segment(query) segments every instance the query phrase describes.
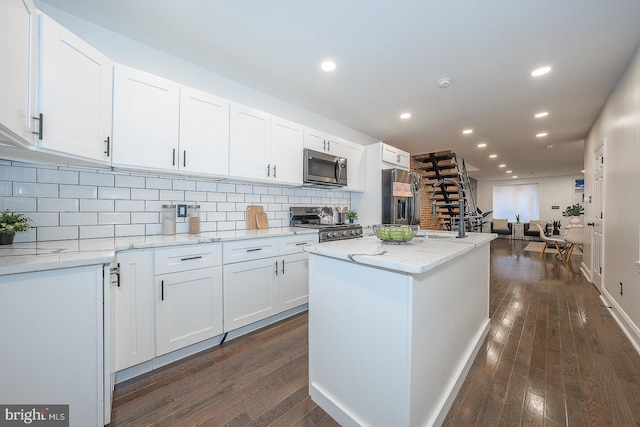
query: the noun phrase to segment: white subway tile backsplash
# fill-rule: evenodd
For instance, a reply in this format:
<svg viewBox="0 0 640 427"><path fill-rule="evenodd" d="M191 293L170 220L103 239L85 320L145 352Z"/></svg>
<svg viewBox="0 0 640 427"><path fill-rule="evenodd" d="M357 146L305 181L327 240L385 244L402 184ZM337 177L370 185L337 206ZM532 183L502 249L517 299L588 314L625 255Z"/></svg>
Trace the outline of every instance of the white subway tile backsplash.
<svg viewBox="0 0 640 427"><path fill-rule="evenodd" d="M114 231L114 225L103 225L99 226L80 226L80 239L97 238L111 238L115 236Z"/></svg>
<svg viewBox="0 0 640 427"><path fill-rule="evenodd" d="M79 200L77 199L44 198L37 198L37 212L75 212L79 211Z"/></svg>
<svg viewBox="0 0 640 427"><path fill-rule="evenodd" d="M160 200L159 195L159 190L155 189L131 189L131 200Z"/></svg>
<svg viewBox="0 0 640 427"><path fill-rule="evenodd" d="M73 198L94 199L98 197L98 188L95 186L64 185L63 185L59 185L59 193L60 197L65 198Z"/></svg>
<svg viewBox="0 0 640 427"><path fill-rule="evenodd" d="M91 185L107 187L108 186L114 186L114 175L105 173L87 172L80 172L79 177L79 185Z"/></svg>
<svg viewBox="0 0 640 427"><path fill-rule="evenodd" d="M0 166L0 180L7 181L36 182L36 169L33 167L26 167L4 166Z"/></svg>
<svg viewBox="0 0 640 427"><path fill-rule="evenodd" d="M181 202L185 200L184 195L184 191L176 190L160 190L160 200L170 201Z"/></svg>
<svg viewBox="0 0 640 427"><path fill-rule="evenodd" d="M196 189L196 185L195 181L189 180L178 179L174 179L172 184L172 188L175 190L187 190L191 191Z"/></svg>
<svg viewBox="0 0 640 427"><path fill-rule="evenodd" d="M146 186L146 181L145 177L139 176L117 175L115 177L115 186L118 187L141 188L144 189Z"/></svg>
<svg viewBox="0 0 640 427"><path fill-rule="evenodd" d="M78 184L79 180L79 173L75 171L64 170L48 169L37 169L37 182L47 183L70 184Z"/></svg>
<svg viewBox="0 0 640 427"><path fill-rule="evenodd" d="M36 211L37 203L37 198L22 198L4 197L0 197L0 210L8 209L14 211L19 212L23 212Z"/></svg>
<svg viewBox="0 0 640 427"><path fill-rule="evenodd" d="M145 201L141 200L115 200L115 212L145 212Z"/></svg>
<svg viewBox="0 0 640 427"><path fill-rule="evenodd" d="M37 240L40 241L65 240L74 240L79 238L78 230L78 226L67 226L65 227L37 227Z"/></svg>
<svg viewBox="0 0 640 427"><path fill-rule="evenodd" d="M89 213L80 212L78 213L59 213L60 218L59 220L61 226L80 225L97 225L97 213L93 212Z"/></svg>
<svg viewBox="0 0 640 427"><path fill-rule="evenodd" d="M13 197L51 197L58 198L58 185L56 184L33 183L23 182L13 182Z"/></svg>
<svg viewBox="0 0 640 427"><path fill-rule="evenodd" d="M130 199L131 190L129 188L105 187L98 187L98 199Z"/></svg>
<svg viewBox="0 0 640 427"><path fill-rule="evenodd" d="M168 190L172 188L172 179L166 178L160 178L146 177L146 188L151 189L163 189Z"/></svg>
<svg viewBox="0 0 640 427"><path fill-rule="evenodd" d="M131 224L129 225L115 225L115 236L117 237L136 236L145 234L145 224Z"/></svg>
<svg viewBox="0 0 640 427"><path fill-rule="evenodd" d="M110 212L114 211L114 200L84 199L80 199L80 211L85 212Z"/></svg>
<svg viewBox="0 0 640 427"><path fill-rule="evenodd" d="M12 196L12 189L13 187L12 182L6 181L0 181L0 196Z"/></svg>
<svg viewBox="0 0 640 427"><path fill-rule="evenodd" d="M15 243L29 242L33 242L37 240L37 230L36 228L32 228L25 232L16 233L14 240Z"/></svg>
<svg viewBox="0 0 640 427"><path fill-rule="evenodd" d="M160 219L160 213L156 212L131 212L131 223L134 224L159 223Z"/></svg>
<svg viewBox="0 0 640 427"><path fill-rule="evenodd" d="M130 224L130 213L124 212L102 212L98 214L98 225L121 224Z"/></svg>
<svg viewBox="0 0 640 427"><path fill-rule="evenodd" d="M212 181L171 176L153 175L58 165L41 165L0 160L0 207L27 213L33 218L34 229L26 233L19 233L20 241L51 240L161 234L160 214L163 204L198 204L201 208L201 231L216 231L246 229L246 209L248 205L263 205L267 213L271 227L289 226L289 207L305 205L349 206L351 194L340 191L270 186L270 185ZM188 233L188 222L182 218L177 218L177 233Z"/></svg>

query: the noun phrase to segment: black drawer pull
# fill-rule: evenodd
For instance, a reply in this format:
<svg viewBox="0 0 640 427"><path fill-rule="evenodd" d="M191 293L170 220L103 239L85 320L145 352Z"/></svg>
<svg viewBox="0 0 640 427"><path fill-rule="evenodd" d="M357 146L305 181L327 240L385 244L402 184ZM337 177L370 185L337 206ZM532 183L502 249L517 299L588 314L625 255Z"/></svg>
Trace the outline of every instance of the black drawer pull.
<svg viewBox="0 0 640 427"><path fill-rule="evenodd" d="M180 262L181 261L194 260L204 258L201 256L195 256L191 257L181 258Z"/></svg>
<svg viewBox="0 0 640 427"><path fill-rule="evenodd" d="M295 244L297 245L295 246L301 246L309 244L308 242L300 242Z"/></svg>
<svg viewBox="0 0 640 427"><path fill-rule="evenodd" d="M251 252L260 251L263 249L261 248L253 248L251 249L247 249L246 252Z"/></svg>
<svg viewBox="0 0 640 427"><path fill-rule="evenodd" d="M161 301L164 301L164 280L162 280L161 283Z"/></svg>

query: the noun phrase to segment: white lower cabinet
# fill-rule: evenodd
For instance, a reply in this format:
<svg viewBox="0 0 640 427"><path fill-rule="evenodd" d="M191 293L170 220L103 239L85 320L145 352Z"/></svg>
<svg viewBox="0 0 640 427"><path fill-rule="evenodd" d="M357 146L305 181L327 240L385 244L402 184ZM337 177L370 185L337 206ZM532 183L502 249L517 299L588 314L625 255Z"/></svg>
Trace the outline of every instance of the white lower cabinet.
<svg viewBox="0 0 640 427"><path fill-rule="evenodd" d="M154 355L154 310L153 287L153 252L148 250L118 252L116 259L115 266L118 270L118 274L111 283L111 289L113 312L112 323L114 355L113 368L116 372L152 359Z"/></svg>
<svg viewBox="0 0 640 427"><path fill-rule="evenodd" d="M218 266L210 268L191 270L156 276L156 357L218 335L223 332L222 321L222 268Z"/></svg>
<svg viewBox="0 0 640 427"><path fill-rule="evenodd" d="M308 303L308 253L298 253L300 254L290 255L282 258L281 263L281 274L279 277L279 300L282 311Z"/></svg>
<svg viewBox="0 0 640 427"><path fill-rule="evenodd" d="M278 312L276 307L277 291L277 258L262 259L237 263L224 266L224 331L230 331L271 316Z"/></svg>

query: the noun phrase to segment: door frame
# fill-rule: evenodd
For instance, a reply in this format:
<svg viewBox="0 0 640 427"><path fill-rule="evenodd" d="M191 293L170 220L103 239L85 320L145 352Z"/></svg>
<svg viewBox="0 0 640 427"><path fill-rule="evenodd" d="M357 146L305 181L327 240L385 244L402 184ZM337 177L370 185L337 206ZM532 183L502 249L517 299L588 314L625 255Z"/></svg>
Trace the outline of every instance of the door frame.
<svg viewBox="0 0 640 427"><path fill-rule="evenodd" d="M601 233L599 247L596 249L596 230L595 226L591 227L590 238L591 244L590 275L591 281L600 293L602 290L602 284L605 271L604 266L604 233L605 207L605 198L606 188L605 184L606 176L606 153L607 139L603 138L601 142L592 152L593 166L593 171L591 183L594 192L596 189L596 172L598 169L597 161L602 155L601 173L602 179L600 183L600 200L597 200L595 192L593 195L594 199L594 204L591 210L591 218L593 225L599 220L600 224L599 226ZM600 212L600 218L597 217ZM600 206L596 206L599 202Z"/></svg>

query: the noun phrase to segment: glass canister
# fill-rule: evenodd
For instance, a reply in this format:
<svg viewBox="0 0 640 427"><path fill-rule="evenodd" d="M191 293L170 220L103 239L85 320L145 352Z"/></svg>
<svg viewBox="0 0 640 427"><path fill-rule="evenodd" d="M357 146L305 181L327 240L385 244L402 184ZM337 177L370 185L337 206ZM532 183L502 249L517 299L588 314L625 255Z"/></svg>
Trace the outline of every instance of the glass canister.
<svg viewBox="0 0 640 427"><path fill-rule="evenodd" d="M200 205L188 205L189 231L190 234L200 234Z"/></svg>
<svg viewBox="0 0 640 427"><path fill-rule="evenodd" d="M176 235L176 206L171 204L172 205L162 205L162 216L161 220L162 226L162 235Z"/></svg>

